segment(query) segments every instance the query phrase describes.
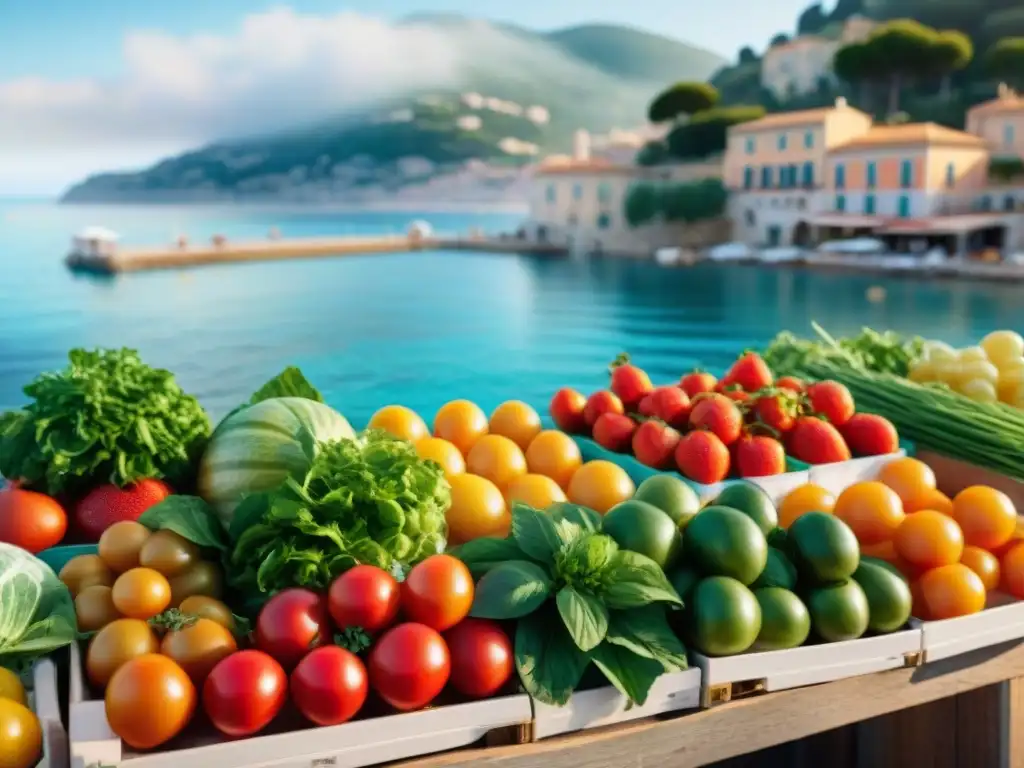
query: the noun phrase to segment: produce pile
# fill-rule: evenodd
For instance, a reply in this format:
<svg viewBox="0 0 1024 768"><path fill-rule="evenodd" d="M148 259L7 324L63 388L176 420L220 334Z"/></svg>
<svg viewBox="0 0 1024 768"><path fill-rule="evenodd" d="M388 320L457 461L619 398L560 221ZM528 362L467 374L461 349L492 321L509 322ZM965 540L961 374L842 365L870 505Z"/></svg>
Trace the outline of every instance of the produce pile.
<svg viewBox="0 0 1024 768"><path fill-rule="evenodd" d="M587 396L566 387L556 392L549 409L556 424L567 433L587 436L609 451L632 454L642 464L657 469L674 469L695 482L712 485L729 477L764 477L787 472L787 456L811 465L845 461L853 457L892 453L899 449L898 434L890 421L878 415L857 413L853 396L842 383L827 380L809 384L794 376L775 378L765 359L750 351L739 358L720 381L706 371L692 371L674 385L654 387L648 375L622 355L610 367L610 388Z"/></svg>
<svg viewBox="0 0 1024 768"><path fill-rule="evenodd" d="M763 353L776 371L810 380L834 380L846 385L863 411L883 416L893 423L901 436L925 448L1024 480L1024 410L1019 409L1024 383L1024 339L1012 331L997 331L985 337L979 347L969 347L958 352L944 344L917 339L911 340L867 330L854 339L836 340L815 324L819 341L798 340L791 334L780 334Z"/></svg>

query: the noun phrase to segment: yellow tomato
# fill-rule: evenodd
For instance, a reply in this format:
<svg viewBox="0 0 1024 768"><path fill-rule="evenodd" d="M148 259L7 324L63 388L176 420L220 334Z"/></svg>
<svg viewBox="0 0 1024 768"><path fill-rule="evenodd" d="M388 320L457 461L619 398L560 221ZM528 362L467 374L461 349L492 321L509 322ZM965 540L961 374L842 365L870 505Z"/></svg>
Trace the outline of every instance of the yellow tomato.
<svg viewBox="0 0 1024 768"><path fill-rule="evenodd" d="M510 439L517 444L522 451L526 450L533 439L541 430L541 420L537 412L527 404L521 401L508 401L498 406L492 414L489 421L489 430L491 434L501 435Z"/></svg>
<svg viewBox="0 0 1024 768"><path fill-rule="evenodd" d="M510 510L515 502L526 504L534 509L545 510L555 503L567 501L567 497L559 485L551 478L537 474L525 474L511 481L505 489L505 499Z"/></svg>
<svg viewBox="0 0 1024 768"><path fill-rule="evenodd" d="M42 732L38 719L32 711L22 704L8 699L0 699L0 768L31 768L37 764L41 757L42 749Z"/></svg>
<svg viewBox="0 0 1024 768"><path fill-rule="evenodd" d="M415 443L429 434L426 424L421 417L409 408L399 405L389 405L380 409L372 416L368 425L369 428L381 429L388 432L396 437Z"/></svg>
<svg viewBox="0 0 1024 768"><path fill-rule="evenodd" d="M580 448L569 435L557 430L545 430L538 434L531 442L526 452L527 467L530 473L543 475L551 478L565 490L568 486L573 476L582 463Z"/></svg>
<svg viewBox="0 0 1024 768"><path fill-rule="evenodd" d="M972 346L959 350L957 357L962 363L979 362L989 362L988 356L985 350L979 346Z"/></svg>
<svg viewBox="0 0 1024 768"><path fill-rule="evenodd" d="M990 362L983 360L975 360L971 361L962 361L960 372L961 381L978 380L990 381L994 386L999 377L1000 372L998 368Z"/></svg>
<svg viewBox="0 0 1024 768"><path fill-rule="evenodd" d="M949 345L940 341L929 341L925 343L923 352L925 359L935 362L946 360L953 360L957 359L958 355L957 351Z"/></svg>
<svg viewBox="0 0 1024 768"><path fill-rule="evenodd" d="M24 705L27 701L25 690L19 677L13 672L3 667L0 667L0 699L7 699L12 700Z"/></svg>
<svg viewBox="0 0 1024 768"><path fill-rule="evenodd" d="M470 474L463 474L452 477L449 481L451 485L451 504L446 514L446 520L448 527L448 543L454 545L485 536L504 537L508 535L511 519L505 500L497 486L485 478Z"/></svg>
<svg viewBox="0 0 1024 768"><path fill-rule="evenodd" d="M130 570L119 576L112 589L112 601L117 610L126 617L143 620L147 620L161 613L171 605L172 595L171 586L166 577L152 568L139 567Z"/></svg>
<svg viewBox="0 0 1024 768"><path fill-rule="evenodd" d="M787 530L796 519L809 512L816 511L831 514L834 510L836 499L835 495L825 488L815 484L809 483L796 488L784 497L779 506L778 513L780 527Z"/></svg>
<svg viewBox="0 0 1024 768"><path fill-rule="evenodd" d="M466 457L478 439L487 433L488 429L487 417L478 406L468 400L455 400L443 405L434 418L433 435L449 441L455 445L463 455Z"/></svg>
<svg viewBox="0 0 1024 768"><path fill-rule="evenodd" d="M194 595L184 599L179 606L179 610L184 614L209 619L218 623L228 630L234 632L236 628L236 624L233 613L227 605L221 601L205 595Z"/></svg>
<svg viewBox="0 0 1024 768"><path fill-rule="evenodd" d="M527 473L527 463L523 452L513 441L506 437L488 434L481 437L472 448L466 458L466 472L486 478L495 484L499 489L503 489L515 478Z"/></svg>
<svg viewBox="0 0 1024 768"><path fill-rule="evenodd" d="M976 402L985 403L995 403L998 399L997 390L994 383L986 379L977 378L973 378L965 381L958 387L958 391L966 397Z"/></svg>
<svg viewBox="0 0 1024 768"><path fill-rule="evenodd" d="M981 347L985 349L989 359L1001 367L1002 362L1024 357L1024 337L1015 332L1007 330L993 332L984 337L981 342Z"/></svg>
<svg viewBox="0 0 1024 768"><path fill-rule="evenodd" d="M416 450L420 458L438 463L444 470L446 477L450 478L456 475L464 473L466 469L464 459L458 448L450 442L441 438L427 436L414 443Z"/></svg>
<svg viewBox="0 0 1024 768"><path fill-rule="evenodd" d="M574 474L569 484L568 497L571 502L591 509L603 515L617 504L632 497L635 492L635 485L625 470L612 462L601 460L595 460L583 464Z"/></svg>
<svg viewBox="0 0 1024 768"><path fill-rule="evenodd" d="M912 381L920 383L934 381L937 377L935 363L928 360L922 360L910 369L908 373L908 378Z"/></svg>
<svg viewBox="0 0 1024 768"><path fill-rule="evenodd" d="M935 374L935 380L943 382L952 385L957 383L961 379L963 366L958 359L949 359L943 358L934 362L933 367Z"/></svg>

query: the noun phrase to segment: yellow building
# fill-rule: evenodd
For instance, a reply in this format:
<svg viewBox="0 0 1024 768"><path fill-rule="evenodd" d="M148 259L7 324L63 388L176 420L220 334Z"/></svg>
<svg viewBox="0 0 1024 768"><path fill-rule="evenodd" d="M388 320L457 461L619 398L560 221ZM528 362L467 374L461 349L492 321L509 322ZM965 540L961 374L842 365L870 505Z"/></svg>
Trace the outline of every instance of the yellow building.
<svg viewBox="0 0 1024 768"><path fill-rule="evenodd" d="M761 84L778 98L784 99L816 90L823 79L833 81L832 63L836 52L842 45L866 39L875 25L871 20L860 16L853 16L845 22L838 38L815 35L802 35L788 42L768 48L763 57L761 67Z"/></svg>
<svg viewBox="0 0 1024 768"><path fill-rule="evenodd" d="M1024 98L1005 86L1000 86L1000 92L996 99L977 105L967 112L967 131L983 138L987 141L993 156L998 157L1014 157L1024 159Z"/></svg>

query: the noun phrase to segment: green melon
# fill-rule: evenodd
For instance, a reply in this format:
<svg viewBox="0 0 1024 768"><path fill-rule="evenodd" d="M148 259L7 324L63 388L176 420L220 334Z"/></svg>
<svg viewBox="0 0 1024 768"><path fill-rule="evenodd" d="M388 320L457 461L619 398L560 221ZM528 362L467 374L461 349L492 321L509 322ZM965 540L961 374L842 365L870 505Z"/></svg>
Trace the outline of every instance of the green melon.
<svg viewBox="0 0 1024 768"><path fill-rule="evenodd" d="M307 472L312 458L303 447L303 433L308 431L316 443L355 437L354 431L346 419L330 407L315 401L299 397L283 397L265 400L231 414L220 423L211 438L200 463L197 486L199 495L213 506L225 528L229 527L234 511L244 496L277 488L291 475L300 478Z"/></svg>

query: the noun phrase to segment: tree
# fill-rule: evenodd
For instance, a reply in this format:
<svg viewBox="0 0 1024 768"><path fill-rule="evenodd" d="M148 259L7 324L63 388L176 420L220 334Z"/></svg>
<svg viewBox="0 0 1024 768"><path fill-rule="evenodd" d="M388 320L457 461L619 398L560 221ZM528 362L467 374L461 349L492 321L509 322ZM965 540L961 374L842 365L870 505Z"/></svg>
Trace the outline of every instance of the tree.
<svg viewBox="0 0 1024 768"><path fill-rule="evenodd" d="M694 116L690 121L675 128L668 134L667 141L670 154L677 159L688 160L696 160L720 153L725 150L729 127L757 119L764 116L766 112L762 106L738 106L708 110Z"/></svg>
<svg viewBox="0 0 1024 768"><path fill-rule="evenodd" d="M624 213L627 221L631 227L637 227L651 222L659 215L661 207L661 197L660 190L652 184L647 182L641 182L631 186L627 192L624 202Z"/></svg>
<svg viewBox="0 0 1024 768"><path fill-rule="evenodd" d="M738 61L739 65L757 63L757 56L754 50L749 46L745 46L739 50Z"/></svg>
<svg viewBox="0 0 1024 768"><path fill-rule="evenodd" d="M889 86L888 113L893 114L900 111L900 96L903 85L916 76L928 74L931 60L931 51L938 39L938 32L911 19L902 19L889 22L875 30L865 43L866 49L863 62L870 69L885 73Z"/></svg>
<svg viewBox="0 0 1024 768"><path fill-rule="evenodd" d="M787 43L790 41L790 37L784 33L777 33L771 40L769 44L769 48L773 48Z"/></svg>
<svg viewBox="0 0 1024 768"><path fill-rule="evenodd" d="M863 13L863 0L839 0L829 16L829 22L844 22L852 16Z"/></svg>
<svg viewBox="0 0 1024 768"><path fill-rule="evenodd" d="M728 198L728 193L720 179L705 179L700 181L675 184L665 189L661 196L662 213L666 221L691 223L720 217L724 213Z"/></svg>
<svg viewBox="0 0 1024 768"><path fill-rule="evenodd" d="M668 158L669 154L667 145L664 141L652 140L646 143L638 152L635 159L636 164L642 166L654 166L665 162Z"/></svg>
<svg viewBox="0 0 1024 768"><path fill-rule="evenodd" d="M712 108L719 101L719 93L715 87L707 83L699 82L680 82L671 86L659 94L651 103L648 110L648 119L653 123L662 123L674 121L683 115L692 115Z"/></svg>
<svg viewBox="0 0 1024 768"><path fill-rule="evenodd" d="M884 74L875 50L865 42L856 42L844 46L838 49L834 56L832 66L834 74L841 80L858 89L859 93L858 100L862 108L869 104L869 89L882 78Z"/></svg>
<svg viewBox="0 0 1024 768"><path fill-rule="evenodd" d="M943 98L949 98L951 94L951 75L966 68L973 58L974 54L974 48L971 39L961 32L954 30L946 30L938 32L929 49L927 55L928 67L932 74L941 78L941 90Z"/></svg>
<svg viewBox="0 0 1024 768"><path fill-rule="evenodd" d="M1024 87L1024 37L1010 37L1001 39L988 49L983 60L985 72L991 77L1002 81L1015 88Z"/></svg>
<svg viewBox="0 0 1024 768"><path fill-rule="evenodd" d="M815 3L804 10L798 18L797 27L797 33L800 35L810 35L820 33L829 22L828 16L824 12L821 3Z"/></svg>

